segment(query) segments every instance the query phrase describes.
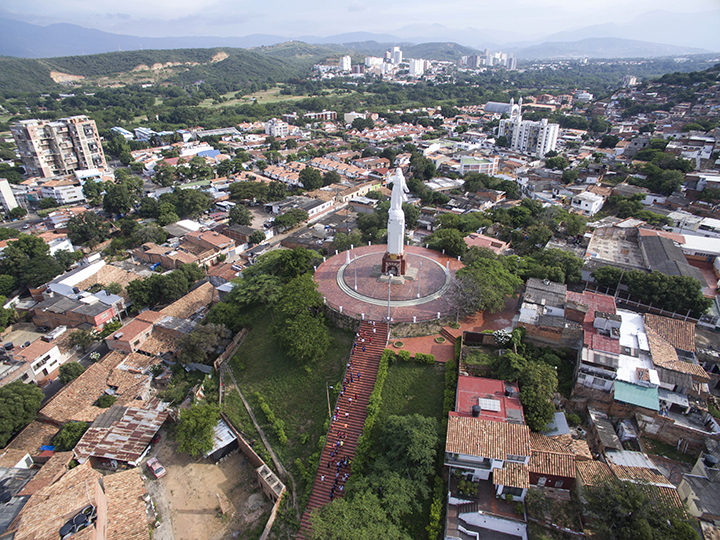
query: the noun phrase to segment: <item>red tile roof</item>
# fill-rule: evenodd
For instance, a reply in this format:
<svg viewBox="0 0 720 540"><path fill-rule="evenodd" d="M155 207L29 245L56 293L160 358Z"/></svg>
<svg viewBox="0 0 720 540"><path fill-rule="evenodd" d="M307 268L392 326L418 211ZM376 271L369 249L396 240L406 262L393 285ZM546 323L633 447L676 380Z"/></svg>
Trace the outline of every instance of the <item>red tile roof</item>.
<svg viewBox="0 0 720 540"><path fill-rule="evenodd" d="M448 419L448 424L446 444L446 452L502 460L506 460L508 455L523 456L530 456L530 447L529 428L525 425L512 424L503 422L490 421L477 418L458 416L451 413Z"/></svg>

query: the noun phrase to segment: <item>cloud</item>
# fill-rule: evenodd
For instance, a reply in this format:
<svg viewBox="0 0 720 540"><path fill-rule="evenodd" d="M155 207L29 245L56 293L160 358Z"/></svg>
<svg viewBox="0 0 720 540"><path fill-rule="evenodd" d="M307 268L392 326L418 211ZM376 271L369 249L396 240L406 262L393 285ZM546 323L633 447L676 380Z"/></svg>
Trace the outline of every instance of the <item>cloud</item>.
<svg viewBox="0 0 720 540"><path fill-rule="evenodd" d="M351 2L348 7L348 11L353 12L363 11L367 9L367 7L363 4L359 2Z"/></svg>

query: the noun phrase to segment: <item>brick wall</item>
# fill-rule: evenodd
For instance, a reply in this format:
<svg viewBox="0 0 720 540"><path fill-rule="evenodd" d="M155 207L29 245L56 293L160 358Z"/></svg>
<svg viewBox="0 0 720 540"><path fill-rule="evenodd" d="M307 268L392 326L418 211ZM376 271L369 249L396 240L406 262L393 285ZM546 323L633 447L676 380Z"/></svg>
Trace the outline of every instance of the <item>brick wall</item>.
<svg viewBox="0 0 720 540"><path fill-rule="evenodd" d="M671 418L660 416L651 417L638 413L635 417L637 423L644 436L676 447L681 439L687 444L689 449L696 452L703 450L704 446L704 442L706 438L711 438L715 440L720 440L720 434L715 434L708 436L706 433L690 429L675 423Z"/></svg>

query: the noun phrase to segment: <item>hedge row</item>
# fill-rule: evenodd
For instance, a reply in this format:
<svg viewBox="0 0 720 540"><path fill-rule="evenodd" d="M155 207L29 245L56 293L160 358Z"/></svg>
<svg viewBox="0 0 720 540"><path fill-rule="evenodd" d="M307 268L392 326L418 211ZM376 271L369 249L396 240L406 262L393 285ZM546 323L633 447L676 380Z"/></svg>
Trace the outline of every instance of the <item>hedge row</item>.
<svg viewBox="0 0 720 540"><path fill-rule="evenodd" d="M285 433L285 421L276 418L273 412L262 397L259 392L255 392L255 396L259 403L261 408L267 419L271 424L281 444L283 445L287 444L287 437Z"/></svg>
<svg viewBox="0 0 720 540"><path fill-rule="evenodd" d="M435 359L434 355L421 353L417 352L419 353L415 353L414 360L415 361L420 363L435 364ZM409 351L405 350L400 350L397 354L397 359L404 362L408 362L414 359Z"/></svg>
<svg viewBox="0 0 720 540"><path fill-rule="evenodd" d="M354 471L362 471L372 444L371 432L379 412L382 399L382 391L387 374L389 363L395 359L395 352L389 349L385 349L380 360L375 384L366 409L367 414L363 431L358 441L353 462L353 467Z"/></svg>

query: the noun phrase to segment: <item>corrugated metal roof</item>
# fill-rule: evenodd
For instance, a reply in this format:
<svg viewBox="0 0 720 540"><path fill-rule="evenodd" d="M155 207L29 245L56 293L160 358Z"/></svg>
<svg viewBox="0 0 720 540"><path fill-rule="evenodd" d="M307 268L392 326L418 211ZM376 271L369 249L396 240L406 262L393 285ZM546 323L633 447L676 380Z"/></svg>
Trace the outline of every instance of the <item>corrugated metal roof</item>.
<svg viewBox="0 0 720 540"><path fill-rule="evenodd" d="M655 411L659 411L659 404L658 391L656 387L644 386L637 385L618 380L616 380L614 398L618 401L646 408Z"/></svg>

